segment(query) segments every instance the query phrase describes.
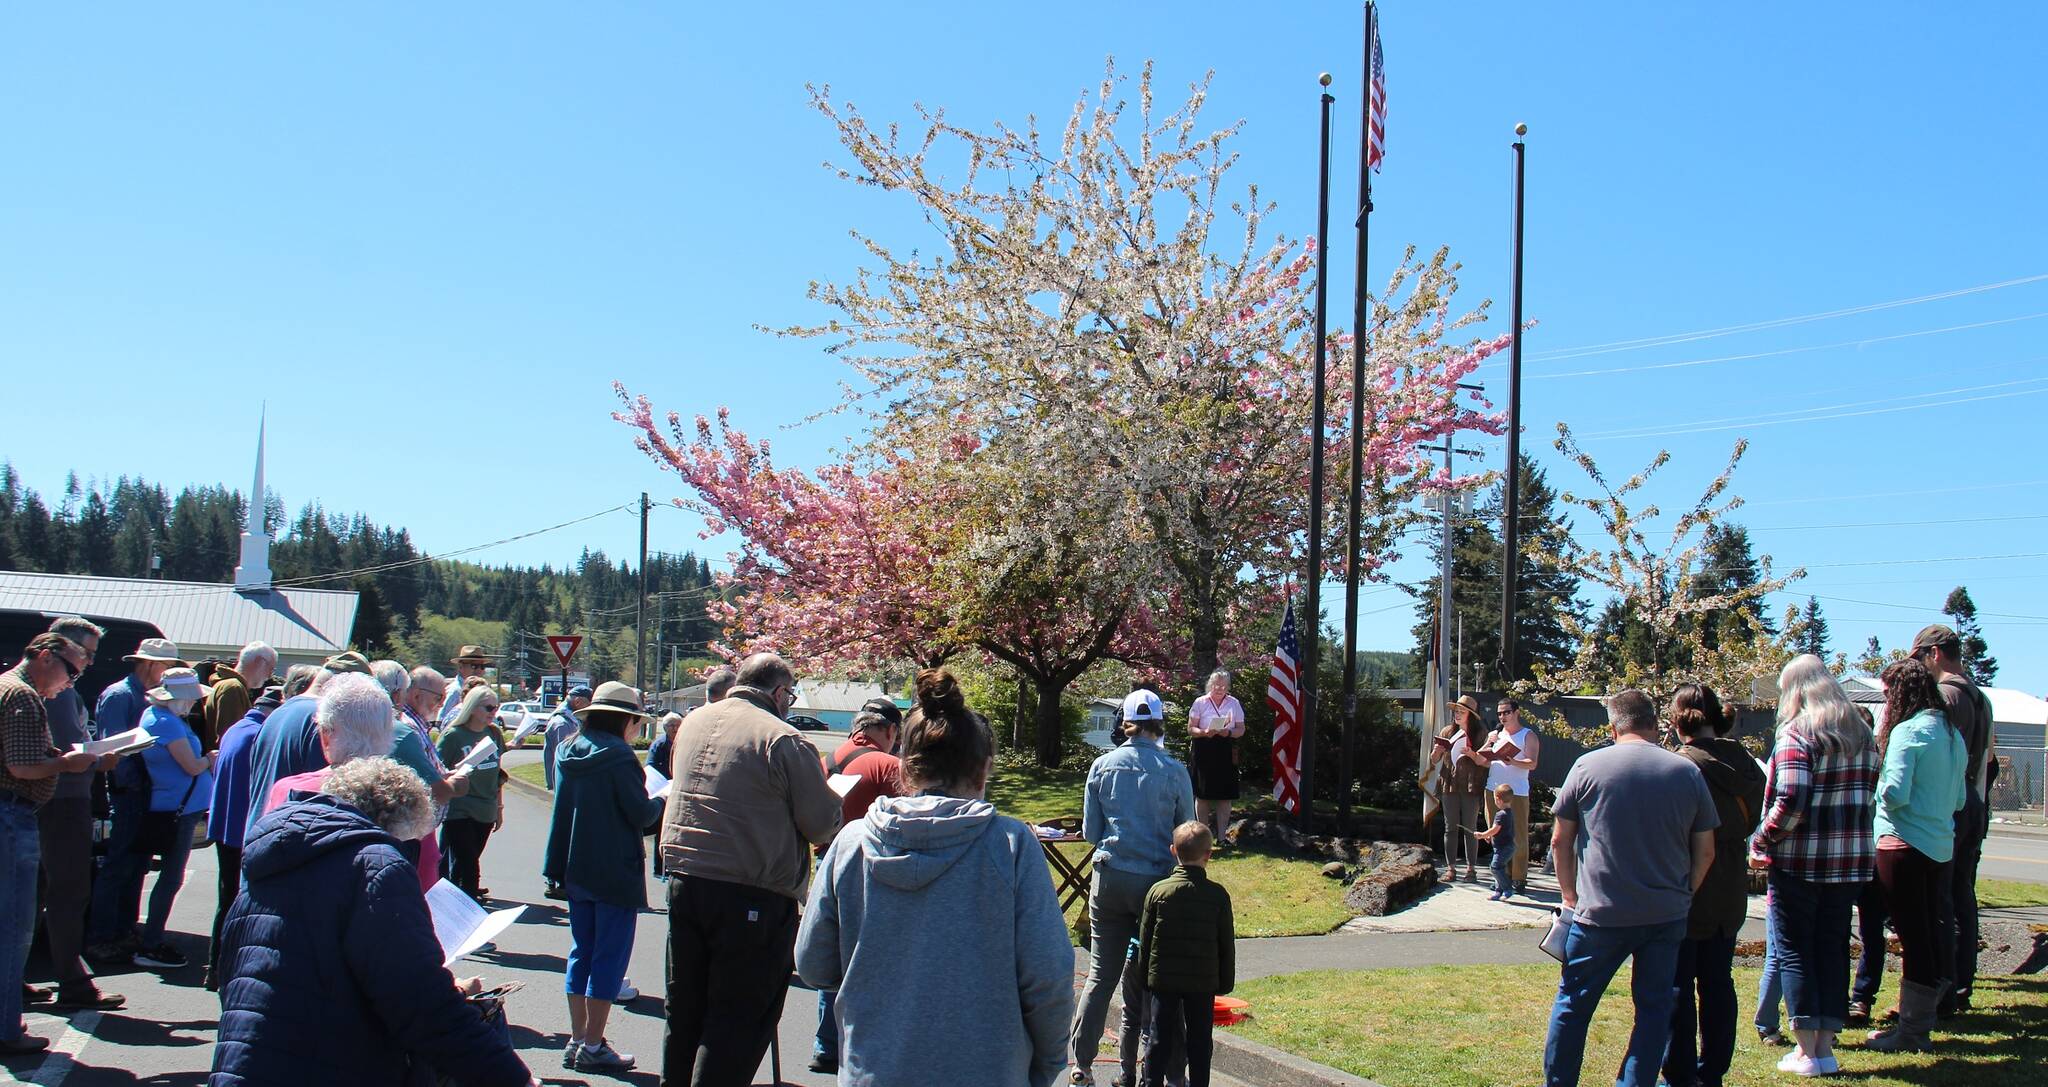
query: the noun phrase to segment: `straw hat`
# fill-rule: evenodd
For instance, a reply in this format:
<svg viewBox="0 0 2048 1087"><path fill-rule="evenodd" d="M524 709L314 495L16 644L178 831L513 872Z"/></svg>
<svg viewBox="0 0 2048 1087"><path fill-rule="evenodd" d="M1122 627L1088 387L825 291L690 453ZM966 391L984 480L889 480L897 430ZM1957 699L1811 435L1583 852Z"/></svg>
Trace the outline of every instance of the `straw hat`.
<svg viewBox="0 0 2048 1087"><path fill-rule="evenodd" d="M642 708L640 691L621 682L614 681L604 683L598 687L587 709L622 713L641 718L652 717L651 713Z"/></svg>
<svg viewBox="0 0 2048 1087"><path fill-rule="evenodd" d="M462 664L491 665L494 659L482 645L462 645L456 655L451 659L451 663Z"/></svg>
<svg viewBox="0 0 2048 1087"><path fill-rule="evenodd" d="M1455 700L1450 707L1455 721L1458 711L1462 711L1483 722L1485 718L1482 708L1476 697L1470 694L1466 694Z"/></svg>
<svg viewBox="0 0 2048 1087"><path fill-rule="evenodd" d="M135 652L124 656L122 660L126 662L166 662L181 666L186 664L177 645L170 640L161 638L150 638L142 641Z"/></svg>
<svg viewBox="0 0 2048 1087"><path fill-rule="evenodd" d="M358 674L367 675L371 674L369 661L362 653L351 650L333 655L325 660L322 667L329 672L337 674Z"/></svg>
<svg viewBox="0 0 2048 1087"><path fill-rule="evenodd" d="M146 695L152 702L161 704L186 699L199 699L208 696L213 689L200 682L195 671L187 666L167 670L160 681L160 685L147 691Z"/></svg>

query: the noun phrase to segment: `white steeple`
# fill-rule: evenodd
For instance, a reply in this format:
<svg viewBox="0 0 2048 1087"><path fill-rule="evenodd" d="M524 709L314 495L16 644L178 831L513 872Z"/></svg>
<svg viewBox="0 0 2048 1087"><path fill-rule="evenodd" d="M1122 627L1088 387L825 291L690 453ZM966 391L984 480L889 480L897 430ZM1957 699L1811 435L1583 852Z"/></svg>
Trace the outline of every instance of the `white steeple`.
<svg viewBox="0 0 2048 1087"><path fill-rule="evenodd" d="M254 481L248 501L245 530L240 536L240 560L235 572L235 585L238 590L267 589L273 581L268 559L271 540L266 523L266 494L264 476L264 445L265 417L260 414L258 447L256 454Z"/></svg>

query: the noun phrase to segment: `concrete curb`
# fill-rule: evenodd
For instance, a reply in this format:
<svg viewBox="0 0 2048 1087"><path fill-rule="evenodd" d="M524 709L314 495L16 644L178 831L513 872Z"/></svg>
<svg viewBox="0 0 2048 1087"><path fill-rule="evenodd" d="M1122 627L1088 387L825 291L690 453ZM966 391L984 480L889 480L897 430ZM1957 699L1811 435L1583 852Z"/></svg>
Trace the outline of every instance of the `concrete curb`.
<svg viewBox="0 0 2048 1087"><path fill-rule="evenodd" d="M507 771L501 774L501 788L510 788L551 806L554 794L543 786L535 785Z"/></svg>
<svg viewBox="0 0 2048 1087"><path fill-rule="evenodd" d="M1213 1068L1226 1075L1249 1083L1298 1087L1381 1087L1376 1083L1238 1036L1226 1030L1216 1030L1214 1034Z"/></svg>

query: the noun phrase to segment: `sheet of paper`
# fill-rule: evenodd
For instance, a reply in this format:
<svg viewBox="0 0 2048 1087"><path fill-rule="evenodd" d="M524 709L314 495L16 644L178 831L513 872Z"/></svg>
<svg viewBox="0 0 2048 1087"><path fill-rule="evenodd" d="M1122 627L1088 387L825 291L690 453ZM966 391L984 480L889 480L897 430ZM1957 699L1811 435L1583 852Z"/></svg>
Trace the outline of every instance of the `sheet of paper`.
<svg viewBox="0 0 2048 1087"><path fill-rule="evenodd" d="M497 753L496 744L491 738L485 737L469 750L451 771L455 769L482 767Z"/></svg>
<svg viewBox="0 0 2048 1087"><path fill-rule="evenodd" d="M508 738L508 746L512 748L518 748L524 740L538 732L546 724L546 719L535 716L528 716L521 713L521 719Z"/></svg>
<svg viewBox="0 0 2048 1087"><path fill-rule="evenodd" d="M476 951L502 934L523 913L524 905L493 912L487 911L448 880L440 880L427 890L426 897L437 939L444 952L444 965L448 965Z"/></svg>
<svg viewBox="0 0 2048 1087"><path fill-rule="evenodd" d="M1562 963L1565 959L1565 948L1566 940L1574 918L1574 911L1567 907L1561 907L1540 944L1540 949Z"/></svg>
<svg viewBox="0 0 2048 1087"><path fill-rule="evenodd" d="M859 783L860 779L858 775L844 774L833 774L828 779L828 785L838 796L845 797Z"/></svg>
<svg viewBox="0 0 2048 1087"><path fill-rule="evenodd" d="M116 753L125 754L146 749L155 744L156 738L143 729L138 728L101 739L74 745L72 750L96 756Z"/></svg>
<svg viewBox="0 0 2048 1087"><path fill-rule="evenodd" d="M672 782L656 768L651 765L644 767L644 778L647 796L651 799L663 798L669 793Z"/></svg>

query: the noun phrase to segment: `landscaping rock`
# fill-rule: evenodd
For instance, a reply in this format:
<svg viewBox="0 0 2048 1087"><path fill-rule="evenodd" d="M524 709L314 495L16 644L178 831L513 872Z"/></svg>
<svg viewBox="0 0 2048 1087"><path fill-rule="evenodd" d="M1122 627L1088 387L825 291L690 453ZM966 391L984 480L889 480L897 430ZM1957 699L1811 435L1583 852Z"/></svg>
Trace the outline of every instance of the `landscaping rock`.
<svg viewBox="0 0 2048 1087"><path fill-rule="evenodd" d="M1427 862L1389 864L1372 868L1362 875L1345 893L1346 906L1369 916L1385 916L1406 907L1434 889L1438 878L1437 867Z"/></svg>

